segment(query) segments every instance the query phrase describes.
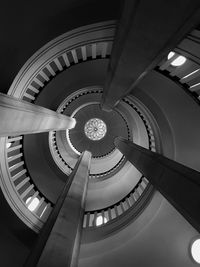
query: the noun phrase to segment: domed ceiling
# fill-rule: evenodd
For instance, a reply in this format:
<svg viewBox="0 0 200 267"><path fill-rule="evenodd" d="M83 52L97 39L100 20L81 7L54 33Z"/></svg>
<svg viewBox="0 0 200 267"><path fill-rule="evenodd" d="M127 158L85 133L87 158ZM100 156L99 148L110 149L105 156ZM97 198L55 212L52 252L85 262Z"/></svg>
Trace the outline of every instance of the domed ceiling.
<svg viewBox="0 0 200 267"><path fill-rule="evenodd" d="M80 152L87 150L91 152L93 157L101 157L106 155L106 154L110 153L115 149L114 142L115 137L120 136L124 136L122 137L128 138L128 131L126 123L121 115L115 111L109 113L101 110L100 104L91 104L82 108L73 116L76 120L76 124L75 128L69 131L69 137L74 147ZM94 135L96 131L97 135Z"/></svg>
<svg viewBox="0 0 200 267"><path fill-rule="evenodd" d="M84 228L88 229L94 226L95 214L104 214L107 226L117 218L119 219L130 213L133 219L133 212L139 203L140 208L144 207L152 192L152 188L146 179L124 157L114 146L114 137L121 136L154 151L160 149L159 136L156 131L156 126L142 103L133 97L124 98L112 112L106 112L101 109L100 102L102 95L102 90L105 80L109 58L111 53L113 38L115 30L115 21L109 21L79 28L60 36L43 47L30 58L16 77L10 89L9 94L22 99L45 107L75 118L76 122L75 128L70 130L21 136L17 140L7 139L12 141L14 146L20 146L21 150L16 150L16 156L21 160L19 172L12 173L8 167L8 177L7 182L13 191L12 195L17 194L14 200L19 202L22 207L20 214L24 214L22 219L30 227L38 231L42 226L60 194L65 182L72 171L81 153L86 150L92 151L92 157L86 203L86 211L84 219ZM38 199L41 207L27 212L27 204L30 199ZM19 185L23 180L24 185L18 192ZM144 205L141 205L141 199L144 199ZM13 176L17 177L14 183ZM8 149L8 157L11 154ZM27 173L30 177L27 181Z"/></svg>

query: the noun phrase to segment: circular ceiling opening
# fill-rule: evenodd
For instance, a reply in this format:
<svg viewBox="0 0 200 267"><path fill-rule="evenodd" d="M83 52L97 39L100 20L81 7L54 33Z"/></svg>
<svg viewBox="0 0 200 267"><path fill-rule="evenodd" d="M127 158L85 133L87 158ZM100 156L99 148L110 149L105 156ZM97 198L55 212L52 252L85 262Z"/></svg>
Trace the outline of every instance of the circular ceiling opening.
<svg viewBox="0 0 200 267"><path fill-rule="evenodd" d="M103 120L102 120L98 118L93 118L88 121L87 121L85 125L84 130L86 137L93 141L98 141L100 140L106 135L107 129L106 125Z"/></svg>

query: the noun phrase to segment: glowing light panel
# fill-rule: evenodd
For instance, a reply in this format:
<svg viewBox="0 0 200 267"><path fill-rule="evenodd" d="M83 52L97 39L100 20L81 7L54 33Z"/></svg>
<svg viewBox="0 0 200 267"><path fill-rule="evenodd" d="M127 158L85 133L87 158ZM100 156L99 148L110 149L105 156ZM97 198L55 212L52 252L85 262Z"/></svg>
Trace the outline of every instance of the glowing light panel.
<svg viewBox="0 0 200 267"><path fill-rule="evenodd" d="M10 148L11 144L9 141L7 144L6 142L6 147L7 149Z"/></svg>
<svg viewBox="0 0 200 267"><path fill-rule="evenodd" d="M107 223L108 219L107 221L107 218L100 215L100 217L99 215L96 219L96 226L99 226L103 224Z"/></svg>
<svg viewBox="0 0 200 267"><path fill-rule="evenodd" d="M30 211L34 211L37 207L39 203L39 199L37 197L33 198L31 202L30 201L31 197L30 197L26 200L26 204L28 204L28 208Z"/></svg>
<svg viewBox="0 0 200 267"><path fill-rule="evenodd" d="M172 61L171 64L173 66L177 67L182 65L186 62L186 58L185 57L180 55L181 56L179 56ZM168 60L172 58L175 54L176 53L171 51L168 55Z"/></svg>
<svg viewBox="0 0 200 267"><path fill-rule="evenodd" d="M191 247L191 253L194 260L196 262L200 264L200 239L196 239L193 243Z"/></svg>
<svg viewBox="0 0 200 267"><path fill-rule="evenodd" d="M85 124L84 131L86 136L91 140L96 141L100 140L106 135L107 129L106 124L100 119L96 118L92 118Z"/></svg>

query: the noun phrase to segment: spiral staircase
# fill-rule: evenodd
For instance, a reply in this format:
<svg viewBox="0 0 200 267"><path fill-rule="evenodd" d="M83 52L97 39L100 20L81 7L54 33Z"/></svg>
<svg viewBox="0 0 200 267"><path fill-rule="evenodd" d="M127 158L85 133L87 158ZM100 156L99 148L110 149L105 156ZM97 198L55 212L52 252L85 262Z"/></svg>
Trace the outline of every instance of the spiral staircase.
<svg viewBox="0 0 200 267"><path fill-rule="evenodd" d="M197 235L196 231L153 187L149 182L123 155L114 145L114 137L121 136L143 147L166 156L199 171L199 153L200 149L198 140L200 131L199 120L200 86L200 29L195 27L174 49L171 57L167 56L143 80L138 86L139 90L124 97L112 112L103 111L100 107L105 80L118 21L108 19L100 22L92 23L70 30L46 43L29 58L17 74L10 87L8 95L55 111L76 119L76 125L74 129L35 134L1 137L0 142L1 157L0 161L1 171L0 184L3 195L12 210L12 216L16 217L23 233L15 234L11 226L11 231L17 241L13 243L13 250L17 247L17 266L22 266L25 258L52 211L64 185L74 168L82 152L86 150L91 151L92 155L84 218L79 262L79 266L132 266L132 262L137 266L196 266L186 253L190 240ZM184 65L176 66L172 65L182 55L185 59ZM22 234L26 232L30 239L29 242L23 240ZM165 255L163 246L167 247L169 255ZM4 266L13 266L8 259ZM149 246L154 236L154 248Z"/></svg>

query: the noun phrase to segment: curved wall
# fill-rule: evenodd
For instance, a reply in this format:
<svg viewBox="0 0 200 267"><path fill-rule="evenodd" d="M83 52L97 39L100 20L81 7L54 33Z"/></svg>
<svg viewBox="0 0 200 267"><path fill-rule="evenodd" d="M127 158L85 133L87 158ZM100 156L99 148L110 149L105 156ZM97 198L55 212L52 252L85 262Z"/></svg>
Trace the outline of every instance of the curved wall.
<svg viewBox="0 0 200 267"><path fill-rule="evenodd" d="M102 85L102 81L104 81L107 68L108 59L101 60L91 61L72 66L71 68L61 73L54 79L50 82L40 94L37 99L35 103L42 106L56 111L58 107L63 100L71 93L79 89L80 89L80 84L84 86L90 86L98 84ZM59 170L55 163L49 164L48 161L52 161L50 158L52 158L50 154L48 142L48 134L44 133L45 134L32 135L28 135L24 136L24 152L27 166L31 174L33 180L36 185L40 190L51 202L55 203L58 197L66 179L65 175ZM79 72L78 78L74 79L77 75ZM34 157L34 163L32 161Z"/></svg>
<svg viewBox="0 0 200 267"><path fill-rule="evenodd" d="M199 140L200 132L200 123L199 125L200 112L199 105L180 87L175 83L161 74L153 70L140 84L138 90L133 94L142 100L143 97L139 91L141 90L152 99L161 112L157 112L156 108L152 106L152 103L147 101L143 101L152 113L157 121L161 134L161 139L163 143L164 154L168 157L173 159L187 166L200 171L200 144ZM173 137L174 155L169 153L168 149L169 139L169 135L164 131L162 122L159 120L164 116L168 123Z"/></svg>
<svg viewBox="0 0 200 267"><path fill-rule="evenodd" d="M0 49L1 61L0 70L2 74L0 82L0 88L1 92L7 93L8 89L16 75L25 62L39 49L48 42L60 35L75 28L94 23L108 20L117 19L120 17L122 0L100 0L70 0L66 1L50 2L46 0L42 1L36 0L27 2L23 0L19 2L12 1L12 5L6 2L2 2L1 7L0 25L4 25L1 29L1 51Z"/></svg>
<svg viewBox="0 0 200 267"><path fill-rule="evenodd" d="M195 267L196 265L191 259L189 253L189 246L192 239L198 234L197 231L192 228L188 222L184 220L180 214L157 192L148 206L133 223L127 226L119 232L100 241L84 244L81 245L80 257L78 267L84 267L88 266L97 267L119 267L123 266L130 267L134 266L139 267L147 267L151 266L156 267L167 267L171 266L176 267Z"/></svg>
<svg viewBox="0 0 200 267"><path fill-rule="evenodd" d="M81 255L80 266L91 266L96 267L101 265L108 266L124 266L128 267L133 265L144 267L149 266L149 261L154 266L160 266L161 261L163 266L193 266L187 254L187 245L191 238L197 232L165 201L162 202L162 197L157 193L150 204L140 218L118 234L99 242L89 244L85 247L82 247ZM200 145L198 141L200 135L199 116L199 107L176 85L161 75L153 71L152 73L145 78L139 86L139 90L135 94L151 111L159 127L163 146L163 154L195 169L200 170L200 161L199 152ZM82 19L76 22L74 18L69 27L67 24L70 20L66 18L65 8L60 19L57 11L57 24L54 19L46 20L44 24L44 12L40 10L40 21L37 20L38 26L32 23L32 29L39 29L41 24L42 26L56 25L52 32L44 35L44 26L37 35L41 37L35 42L34 34L28 39L29 46L25 37L28 29L24 27L20 35L15 38L20 40L18 48L15 44L15 52L11 53L4 43L8 57L4 57L4 49L1 57L4 63L2 73L8 73L2 79L1 87L6 89L12 77L11 73L15 75L20 65L42 44L47 42L46 38L51 39L58 34L55 28L59 28L60 33L73 25L77 24L83 25L83 21L93 20L82 13ZM74 11L70 15L68 10L71 19L76 11L76 7L70 2L67 10L70 6ZM52 177L52 169L48 167L52 180L57 179L55 169ZM52 108L56 106L59 100L55 98L51 98L52 102ZM54 12L54 8L50 7L47 13L50 17ZM35 14L34 9L31 9L32 19L35 23ZM102 6L98 13L104 11L108 12L106 7ZM17 16L16 21L22 17L17 12L13 12ZM11 69L12 64L5 64L9 61L15 63L15 66ZM31 18L30 12L25 12L28 16L27 21ZM37 180L43 179L42 174L38 179L38 173L36 173ZM93 7L93 11L97 10L100 5ZM39 165L42 169L44 166L41 161ZM12 23L11 27L20 25L18 24ZM113 10L113 1L109 10ZM95 12L91 12L94 21ZM8 42L9 46L11 44L13 49L13 42ZM28 143L32 141L31 138L26 140ZM162 239L164 246L160 246ZM14 53L19 50L21 50L21 53ZM26 24L22 21L21 26ZM85 5L89 1L84 1ZM62 184L62 179L58 182ZM107 5L106 0L103 4ZM60 190L58 185L57 192ZM14 54L18 56L13 58ZM65 95L64 89L62 94ZM152 218L152 214L156 216Z"/></svg>
<svg viewBox="0 0 200 267"><path fill-rule="evenodd" d="M136 266L147 267L151 266L160 267L162 262L163 267L175 266L178 267L191 267L196 265L191 259L189 251L190 242L198 233L162 196L160 193L156 192L149 204L139 217L119 232L100 241L82 244L80 256L79 267L84 267L89 266L98 267L102 266L109 267L113 266L118 267L124 266L129 267ZM185 93L178 85L157 72L153 71L139 84L138 89L131 93L140 100L151 112L154 117L159 128L164 155L197 170L200 170L200 144L198 141L200 134L200 126L199 122L200 112L199 107L196 102Z"/></svg>

